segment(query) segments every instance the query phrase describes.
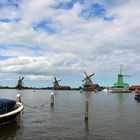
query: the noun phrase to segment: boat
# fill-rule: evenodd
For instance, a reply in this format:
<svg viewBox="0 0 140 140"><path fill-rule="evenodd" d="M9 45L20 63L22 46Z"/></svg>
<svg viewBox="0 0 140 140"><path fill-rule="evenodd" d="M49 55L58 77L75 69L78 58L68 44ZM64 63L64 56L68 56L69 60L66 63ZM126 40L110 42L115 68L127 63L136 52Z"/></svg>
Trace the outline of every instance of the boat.
<svg viewBox="0 0 140 140"><path fill-rule="evenodd" d="M22 102L21 104L20 100L15 101L15 100L4 99L0 99L0 125L3 125L8 123L16 119L16 117L20 114L23 109L24 108Z"/></svg>
<svg viewBox="0 0 140 140"><path fill-rule="evenodd" d="M139 100L140 102L140 90L136 90L135 93L134 99Z"/></svg>
<svg viewBox="0 0 140 140"><path fill-rule="evenodd" d="M111 90L106 88L102 90L102 92L107 93L111 92L109 91Z"/></svg>
<svg viewBox="0 0 140 140"><path fill-rule="evenodd" d="M136 93L138 94L135 94L134 98L135 100L139 100L140 102L140 93Z"/></svg>
<svg viewBox="0 0 140 140"><path fill-rule="evenodd" d="M109 93L131 93L132 91L126 88L127 89L123 88L111 88L110 90L109 88Z"/></svg>

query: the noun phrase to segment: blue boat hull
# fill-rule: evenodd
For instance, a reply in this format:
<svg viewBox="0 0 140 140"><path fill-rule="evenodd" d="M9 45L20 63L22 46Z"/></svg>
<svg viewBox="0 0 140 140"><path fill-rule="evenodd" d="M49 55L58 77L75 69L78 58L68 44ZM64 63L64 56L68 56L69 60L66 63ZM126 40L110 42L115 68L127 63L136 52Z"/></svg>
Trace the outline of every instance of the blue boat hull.
<svg viewBox="0 0 140 140"><path fill-rule="evenodd" d="M13 110L7 113L5 113L1 115L0 116L0 125L6 124L16 119L16 117L20 114L24 107L23 107L22 103L18 102L16 105L17 107Z"/></svg>
<svg viewBox="0 0 140 140"><path fill-rule="evenodd" d="M3 125L15 120L16 120L17 116L21 113L19 112L17 113L16 113L12 115L5 117L1 118L0 121L0 125Z"/></svg>

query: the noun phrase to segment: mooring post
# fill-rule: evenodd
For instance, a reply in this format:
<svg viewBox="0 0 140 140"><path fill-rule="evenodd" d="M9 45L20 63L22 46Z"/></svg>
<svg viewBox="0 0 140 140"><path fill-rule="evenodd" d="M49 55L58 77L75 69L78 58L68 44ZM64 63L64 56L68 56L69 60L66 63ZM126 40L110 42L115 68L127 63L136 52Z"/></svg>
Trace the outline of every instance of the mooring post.
<svg viewBox="0 0 140 140"><path fill-rule="evenodd" d="M89 104L88 100L85 100L85 119L87 122L88 118L88 110Z"/></svg>
<svg viewBox="0 0 140 140"><path fill-rule="evenodd" d="M51 104L50 102L51 106L54 106L54 93L51 93Z"/></svg>
<svg viewBox="0 0 140 140"><path fill-rule="evenodd" d="M21 102L20 94L16 94L18 95L16 96L17 98L16 97L16 102Z"/></svg>

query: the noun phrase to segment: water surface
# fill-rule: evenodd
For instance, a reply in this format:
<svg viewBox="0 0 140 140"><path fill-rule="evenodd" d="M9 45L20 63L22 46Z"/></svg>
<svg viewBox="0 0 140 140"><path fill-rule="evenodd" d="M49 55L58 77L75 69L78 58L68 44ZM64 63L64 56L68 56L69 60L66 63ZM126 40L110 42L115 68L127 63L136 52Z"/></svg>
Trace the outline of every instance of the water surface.
<svg viewBox="0 0 140 140"><path fill-rule="evenodd" d="M139 140L140 136L139 129L140 131L140 102L134 101L134 94L109 94L100 92L96 93L91 92L79 93L79 91L55 91L55 106L50 108L50 93L53 91L41 90L25 90L17 91L19 90L14 90L0 89L0 98L16 99L16 94L20 93L22 101L25 105L23 113L17 120L9 124L4 126L0 126L0 140L62 140ZM89 99L89 118L88 122L85 122L84 117L84 112L85 100Z"/></svg>

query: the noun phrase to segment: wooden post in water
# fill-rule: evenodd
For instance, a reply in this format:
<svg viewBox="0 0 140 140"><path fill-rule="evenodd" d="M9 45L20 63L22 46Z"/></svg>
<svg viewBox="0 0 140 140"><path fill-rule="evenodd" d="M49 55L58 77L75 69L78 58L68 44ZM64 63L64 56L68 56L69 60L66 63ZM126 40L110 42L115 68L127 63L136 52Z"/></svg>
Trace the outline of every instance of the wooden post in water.
<svg viewBox="0 0 140 140"><path fill-rule="evenodd" d="M54 106L54 93L51 93L51 101L50 105L53 106Z"/></svg>
<svg viewBox="0 0 140 140"><path fill-rule="evenodd" d="M16 101L17 102L21 102L20 95L21 94L17 94L16 98L17 96Z"/></svg>
<svg viewBox="0 0 140 140"><path fill-rule="evenodd" d="M85 121L89 120L88 119L88 111L89 103L87 99L85 102Z"/></svg>

